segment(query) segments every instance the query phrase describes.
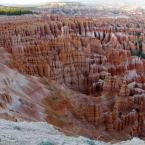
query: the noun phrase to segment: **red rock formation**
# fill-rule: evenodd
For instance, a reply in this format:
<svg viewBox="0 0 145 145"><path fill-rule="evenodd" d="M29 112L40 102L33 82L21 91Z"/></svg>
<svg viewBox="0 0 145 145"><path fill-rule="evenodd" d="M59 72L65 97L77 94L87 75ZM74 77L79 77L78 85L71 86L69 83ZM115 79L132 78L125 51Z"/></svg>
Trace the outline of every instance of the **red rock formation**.
<svg viewBox="0 0 145 145"><path fill-rule="evenodd" d="M137 24L136 20L119 19L115 21L110 18L106 19L100 18L96 19L80 18L57 16L41 16L40 18L32 17L25 19L25 17L17 18L8 22L0 23L0 63L4 64L0 66L6 69L0 69L0 87L0 109L4 109L13 110L13 114L1 115L14 120L18 119L47 121L62 128L64 132L67 128L70 132L76 127L80 131L73 133L94 137L102 136L102 139L124 139L133 136L144 137L144 132L145 126L144 122L145 116L145 74L145 60L136 56L131 55L140 50L143 37L141 37L143 33L142 29L136 28L135 24L132 28L127 28L126 25L133 22ZM16 69L25 76L25 77L11 70ZM120 23L121 27L111 26L116 23ZM19 96L18 100L14 97L14 95ZM13 109L13 104L17 105ZM4 67L6 65L11 68Z"/></svg>

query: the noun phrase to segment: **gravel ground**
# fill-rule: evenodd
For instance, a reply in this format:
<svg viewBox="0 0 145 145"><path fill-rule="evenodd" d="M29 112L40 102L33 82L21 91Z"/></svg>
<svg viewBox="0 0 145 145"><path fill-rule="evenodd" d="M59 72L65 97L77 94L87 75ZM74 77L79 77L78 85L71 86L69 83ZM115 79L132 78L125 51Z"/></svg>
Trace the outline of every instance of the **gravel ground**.
<svg viewBox="0 0 145 145"><path fill-rule="evenodd" d="M105 143L103 142L90 140L86 138L82 137L77 137L79 138L74 137L70 137L66 136L62 133L57 130L56 128L51 125L44 122L17 122L13 122L2 120L0 120L0 145L112 145L109 143ZM133 139L128 141L115 144L116 145L145 145L145 142L137 138L133 138Z"/></svg>

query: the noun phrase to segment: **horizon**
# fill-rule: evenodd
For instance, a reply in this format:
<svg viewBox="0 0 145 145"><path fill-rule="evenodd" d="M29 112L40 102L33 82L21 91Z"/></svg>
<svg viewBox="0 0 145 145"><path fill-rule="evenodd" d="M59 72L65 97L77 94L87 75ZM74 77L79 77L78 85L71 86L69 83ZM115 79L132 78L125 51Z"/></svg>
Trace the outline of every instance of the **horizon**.
<svg viewBox="0 0 145 145"><path fill-rule="evenodd" d="M108 5L113 7L120 6L128 5L141 7L145 7L145 1L143 0L116 0L118 1L114 0L100 0L102 1L98 0L10 0L12 1L6 0L0 0L0 5L9 5L7 6L12 5L38 5L45 4L51 2L79 2L83 3L92 4L104 5L108 6Z"/></svg>

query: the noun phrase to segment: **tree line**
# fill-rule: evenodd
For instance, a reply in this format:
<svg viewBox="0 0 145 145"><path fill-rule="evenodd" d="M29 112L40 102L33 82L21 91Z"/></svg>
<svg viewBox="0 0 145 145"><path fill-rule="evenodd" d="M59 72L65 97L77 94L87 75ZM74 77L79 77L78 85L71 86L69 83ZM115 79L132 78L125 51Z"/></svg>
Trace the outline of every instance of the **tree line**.
<svg viewBox="0 0 145 145"><path fill-rule="evenodd" d="M0 15L18 15L29 14L33 14L33 12L31 10L23 8L7 7L1 7L0 10Z"/></svg>

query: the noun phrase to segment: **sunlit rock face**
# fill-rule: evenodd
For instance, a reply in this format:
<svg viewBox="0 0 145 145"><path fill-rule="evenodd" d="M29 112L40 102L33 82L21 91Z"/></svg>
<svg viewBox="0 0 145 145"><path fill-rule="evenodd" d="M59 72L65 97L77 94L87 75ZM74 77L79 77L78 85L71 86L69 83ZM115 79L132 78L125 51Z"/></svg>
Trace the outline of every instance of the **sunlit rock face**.
<svg viewBox="0 0 145 145"><path fill-rule="evenodd" d="M36 121L46 121L60 127L64 133L71 135L82 135L93 138L98 138L104 140L122 140L134 137L134 136L144 138L145 136L145 110L145 61L143 58L133 55L136 51L141 51L143 45L142 29L136 28L136 20L133 26L125 26L135 20L116 20L116 23L120 23L121 27L113 26L114 20L110 18L106 19L101 18L95 19L80 18L57 16L27 17L24 16L20 18L15 18L9 22L5 21L0 24L0 100L0 118L4 118L15 121L23 120Z"/></svg>

